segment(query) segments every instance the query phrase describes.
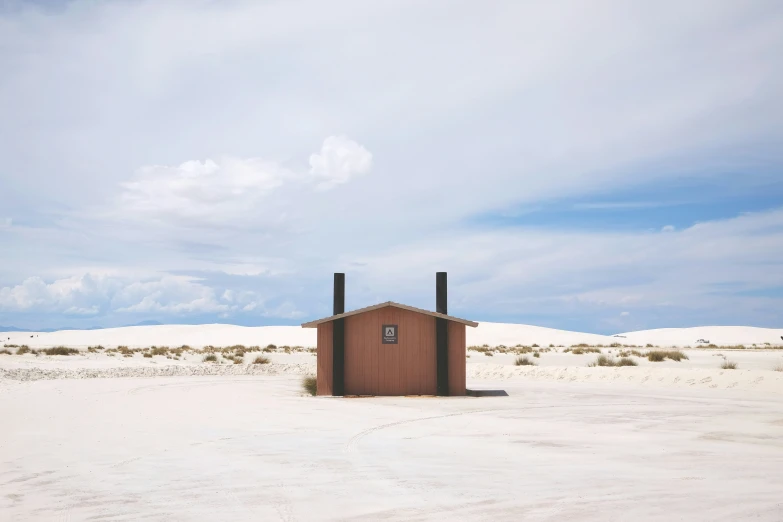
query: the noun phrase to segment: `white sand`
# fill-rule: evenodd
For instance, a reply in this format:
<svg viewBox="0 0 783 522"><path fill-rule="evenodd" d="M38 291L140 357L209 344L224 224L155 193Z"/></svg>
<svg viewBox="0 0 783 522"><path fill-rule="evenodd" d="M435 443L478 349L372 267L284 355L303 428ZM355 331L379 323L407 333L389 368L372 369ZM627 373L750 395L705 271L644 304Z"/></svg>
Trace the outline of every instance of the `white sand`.
<svg viewBox="0 0 783 522"><path fill-rule="evenodd" d="M86 345L146 347L152 345L314 345L313 331L292 327L246 328L222 325L141 327L44 334L7 334L11 343L41 347L59 345L83 348L73 356L0 355L0 521L99 520L576 520L783 521L783 371L783 350L685 349L688 360L653 362L636 356L637 367L587 367L597 354L576 355L557 348L530 357L538 366L514 366L515 354L469 352L467 378L470 389L504 389L510 397L336 399L301 396L300 376L315 373L314 353L267 353L270 364L249 364L259 353L247 353L243 364L205 363L199 353L185 353L180 360L86 352ZM609 344L618 338L515 325L484 324L470 335L469 344ZM762 344L775 331L711 329L707 334L714 344ZM641 332L620 342L692 345L693 331ZM721 370L724 358L739 363L739 370ZM617 356L618 348L602 348L604 354Z"/></svg>
<svg viewBox="0 0 783 522"><path fill-rule="evenodd" d="M783 400L758 393L703 389L652 390L625 383L530 382L525 380L485 381L483 387L506 389L510 397L341 399L301 397L295 376L61 380L26 382L0 380L2 435L0 439L0 521L140 520L163 521L351 520L636 521L783 521Z"/></svg>
<svg viewBox="0 0 783 522"><path fill-rule="evenodd" d="M184 344L198 348L208 345L223 346L242 344L247 346L272 344L297 346L316 346L316 330L292 326L246 327L230 325L212 324L208 325L172 325L127 327L96 330L69 330L47 333L8 332L0 333L0 344L26 344L32 347L68 346L85 348L92 345L142 347L153 346L179 346ZM683 347L696 346L699 339L707 340L716 345L762 345L783 346L783 329L774 329L747 327L708 327L650 330L608 336L568 331L518 324L494 323L480 323L479 328L467 328L467 341L469 345L494 345L538 344L545 347L551 344L568 346L581 343L608 345L612 343Z"/></svg>

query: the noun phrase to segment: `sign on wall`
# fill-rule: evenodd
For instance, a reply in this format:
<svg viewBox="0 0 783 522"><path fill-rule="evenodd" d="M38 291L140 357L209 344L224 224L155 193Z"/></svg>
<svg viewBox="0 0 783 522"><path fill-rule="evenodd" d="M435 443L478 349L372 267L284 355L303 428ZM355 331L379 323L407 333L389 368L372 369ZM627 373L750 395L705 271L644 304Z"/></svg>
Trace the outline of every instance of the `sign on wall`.
<svg viewBox="0 0 783 522"><path fill-rule="evenodd" d="M382 344L398 344L398 325L382 325Z"/></svg>

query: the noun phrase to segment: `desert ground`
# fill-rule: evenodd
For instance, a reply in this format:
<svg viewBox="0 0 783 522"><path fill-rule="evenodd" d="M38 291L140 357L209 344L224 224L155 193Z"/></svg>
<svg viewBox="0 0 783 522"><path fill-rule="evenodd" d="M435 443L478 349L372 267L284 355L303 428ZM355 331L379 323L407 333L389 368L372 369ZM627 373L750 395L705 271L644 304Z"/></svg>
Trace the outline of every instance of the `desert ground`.
<svg viewBox="0 0 783 522"><path fill-rule="evenodd" d="M0 521L99 520L687 520L783 520L783 347L780 330L734 327L656 330L603 336L525 326L484 323L468 337L468 388L504 391L506 396L466 397L333 398L308 396L300 382L315 371L313 331L290 327L162 326L45 333L11 332L0 336ZM600 355L611 361L631 359L636 366L592 366ZM45 348L73 347L72 355L45 355ZM682 353L650 361L650 352ZM533 365L516 365L522 357Z"/></svg>

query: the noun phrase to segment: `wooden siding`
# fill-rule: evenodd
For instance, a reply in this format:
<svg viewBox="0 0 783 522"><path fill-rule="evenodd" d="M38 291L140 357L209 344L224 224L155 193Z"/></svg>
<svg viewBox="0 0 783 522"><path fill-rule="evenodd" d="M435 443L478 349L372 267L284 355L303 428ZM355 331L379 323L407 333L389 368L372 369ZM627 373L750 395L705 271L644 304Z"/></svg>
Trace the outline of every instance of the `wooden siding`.
<svg viewBox="0 0 783 522"><path fill-rule="evenodd" d="M450 321L448 324L448 372L449 396L464 396L466 393L466 325Z"/></svg>
<svg viewBox="0 0 783 522"><path fill-rule="evenodd" d="M345 318L345 395L434 395L436 390L435 321L431 316L393 307L386 307ZM382 328L384 324L398 324L398 344L382 344Z"/></svg>
<svg viewBox="0 0 783 522"><path fill-rule="evenodd" d="M333 323L329 322L318 325L317 330L317 395L333 395L333 381L332 377L333 369L332 351L333 337Z"/></svg>

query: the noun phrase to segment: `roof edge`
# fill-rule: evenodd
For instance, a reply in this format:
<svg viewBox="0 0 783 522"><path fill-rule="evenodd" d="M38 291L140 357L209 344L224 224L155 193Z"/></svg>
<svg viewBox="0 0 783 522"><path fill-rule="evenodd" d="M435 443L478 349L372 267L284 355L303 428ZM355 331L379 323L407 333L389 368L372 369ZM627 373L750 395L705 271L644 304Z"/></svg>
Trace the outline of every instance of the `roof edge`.
<svg viewBox="0 0 783 522"><path fill-rule="evenodd" d="M414 307L390 301L381 303L336 315L300 324L302 328L316 328L318 325L336 320L387 307L392 307L423 314L438 318L440 318L466 325L472 327L477 327L479 323L473 321Z"/></svg>

